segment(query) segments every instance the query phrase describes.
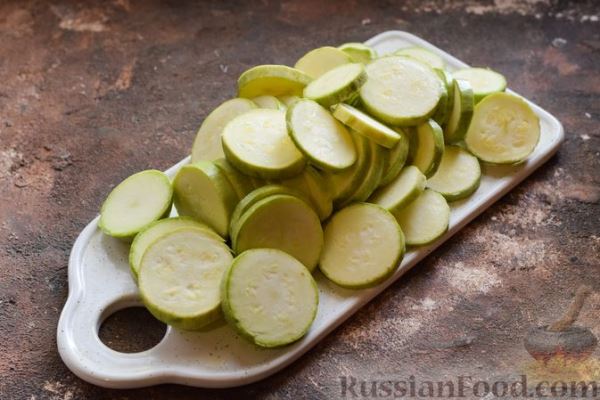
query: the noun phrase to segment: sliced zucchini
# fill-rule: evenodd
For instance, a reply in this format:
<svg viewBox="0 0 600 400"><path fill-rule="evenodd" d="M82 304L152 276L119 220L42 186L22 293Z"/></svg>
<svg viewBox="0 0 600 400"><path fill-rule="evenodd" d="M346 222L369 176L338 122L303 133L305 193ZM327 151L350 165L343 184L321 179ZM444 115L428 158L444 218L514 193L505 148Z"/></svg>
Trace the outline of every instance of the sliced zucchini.
<svg viewBox="0 0 600 400"><path fill-rule="evenodd" d="M467 197L477 190L480 183L481 171L478 159L462 148L458 146L446 146L438 171L427 181L427 186L432 189L443 195L447 201L455 201Z"/></svg>
<svg viewBox="0 0 600 400"><path fill-rule="evenodd" d="M171 209L173 192L169 178L163 172L156 170L146 170L132 175L124 180L112 190L102 205L98 227L107 235L128 240L133 238L136 234L157 220L168 215Z"/></svg>
<svg viewBox="0 0 600 400"><path fill-rule="evenodd" d="M304 168L305 160L302 154L296 147L287 132L285 112L281 110L257 109L248 112L236 118L227 125L223 132L223 148L228 161L245 174L259 178L270 179L284 178L298 174Z"/></svg>
<svg viewBox="0 0 600 400"><path fill-rule="evenodd" d="M498 92L502 92L506 89L507 83L505 77L499 73L487 68L466 68L454 72L453 74L456 79L460 79L468 81L472 87L475 105L476 104L489 94Z"/></svg>
<svg viewBox="0 0 600 400"><path fill-rule="evenodd" d="M358 202L363 202L367 200L379 185L383 175L384 161L385 156L384 152L384 148L378 145L374 141L369 141L370 147L371 147L370 154L371 155L369 168L362 182L352 196L352 200Z"/></svg>
<svg viewBox="0 0 600 400"><path fill-rule="evenodd" d="M366 136L370 139L383 146L389 148L394 147L400 140L400 135L395 131L371 117L365 113L347 104L342 103L335 105L332 109L334 117L357 132Z"/></svg>
<svg viewBox="0 0 600 400"><path fill-rule="evenodd" d="M312 50L307 53L297 61L294 67L295 68L303 72L314 79L318 78L330 70L344 64L349 63L353 60L344 52L334 47L326 46Z"/></svg>
<svg viewBox="0 0 600 400"><path fill-rule="evenodd" d="M286 252L299 260L311 271L316 267L323 245L323 234L319 218L313 209L304 201L294 196L286 195L273 195L259 201L250 207L240 218L232 229L232 238L234 251L238 254L253 248L275 248Z"/></svg>
<svg viewBox="0 0 600 400"><path fill-rule="evenodd" d="M436 54L426 49L419 47L410 47L401 49L393 53L394 55L410 57L423 63L427 65L432 68L444 69L445 64L442 58Z"/></svg>
<svg viewBox="0 0 600 400"><path fill-rule="evenodd" d="M377 59L366 66L368 81L359 89L362 103L368 112L383 121L396 126L406 126L415 125L425 121L433 114L442 94L442 87L436 73L426 65L409 57L397 56L390 56Z"/></svg>
<svg viewBox="0 0 600 400"><path fill-rule="evenodd" d="M287 95L302 95L303 88L313 79L301 71L284 65L260 65L249 69L242 73L238 80L238 96L245 98L253 98L264 95L280 96Z"/></svg>
<svg viewBox="0 0 600 400"><path fill-rule="evenodd" d="M443 125L447 120L451 112L451 109L448 104L450 100L451 89L453 85L448 83L447 78L448 73L444 70L436 69L435 71L438 75L440 79L442 87L442 95L436 107L436 110L432 117L439 125Z"/></svg>
<svg viewBox="0 0 600 400"><path fill-rule="evenodd" d="M220 318L221 309L220 283L224 272L232 262L233 258L227 246L221 241L206 235L206 231L195 227L183 227L164 234L150 244L141 259L139 271L139 288L142 302L156 318L176 328L187 330L198 330Z"/></svg>
<svg viewBox="0 0 600 400"><path fill-rule="evenodd" d="M257 108L256 104L248 99L238 98L234 98L223 103L216 108L205 118L198 131L194 140L191 153L191 163L203 160L212 161L216 159L224 157L221 140L221 135L226 124L236 117L250 110Z"/></svg>
<svg viewBox="0 0 600 400"><path fill-rule="evenodd" d="M351 99L365 82L367 78L363 64L357 63L348 63L332 69L313 81L304 88L304 97L311 99L326 107Z"/></svg>
<svg viewBox="0 0 600 400"><path fill-rule="evenodd" d="M310 196L310 198L321 221L327 219L331 214L333 210L333 202L332 204L333 197L331 192L327 185L327 181L319 171L311 166L309 166L304 170L302 175L306 183Z"/></svg>
<svg viewBox="0 0 600 400"><path fill-rule="evenodd" d="M274 249L256 249L246 251L237 257L225 273L221 286L222 307L224 316L240 334L259 346L268 348L286 345L303 337L309 329L317 313L318 301L318 290L315 282L309 271L297 260L284 252Z"/></svg>
<svg viewBox="0 0 600 400"><path fill-rule="evenodd" d="M382 179L379 185L382 186L386 185L395 179L404 166L408 156L409 146L409 139L407 134L399 128L395 129L400 135L401 139L392 149L384 149L384 153L385 153Z"/></svg>
<svg viewBox="0 0 600 400"><path fill-rule="evenodd" d="M416 148L413 160L413 165L417 166L426 177L431 177L437 171L443 155L444 149L444 138L442 129L434 120L430 120L416 127L416 134L418 137L418 147Z"/></svg>
<svg viewBox="0 0 600 400"><path fill-rule="evenodd" d="M238 199L233 189L225 176L213 163L206 161L199 162L183 166L178 172L173 182L174 196L174 203L179 215L184 216L189 216L208 225L223 237L227 237L230 218Z"/></svg>
<svg viewBox="0 0 600 400"><path fill-rule="evenodd" d="M458 79L454 79L454 94L453 107L444 130L444 136L446 144L453 144L462 141L471 121L474 104L474 99L472 89L469 83L466 81Z"/></svg>
<svg viewBox="0 0 600 400"><path fill-rule="evenodd" d="M396 269L402 260L405 249L403 234L393 215L381 207L373 204L359 203L347 207L335 213L325 228L324 236L325 241L319 267L325 276L339 286L356 289L373 286L389 277Z"/></svg>
<svg viewBox="0 0 600 400"><path fill-rule="evenodd" d="M498 164L509 164L521 162L527 158L534 150L539 140L540 134L540 125L539 118L524 100L514 95L500 92L492 94L486 97L476 106L472 121L465 138L465 143L470 152L483 161Z"/></svg>
<svg viewBox="0 0 600 400"><path fill-rule="evenodd" d="M290 106L296 101L300 99L301 99L301 97L293 95L288 95L284 96L279 96L278 99L286 108Z"/></svg>
<svg viewBox="0 0 600 400"><path fill-rule="evenodd" d="M405 207L418 197L424 191L426 183L426 178L416 166L407 166L391 183L378 189L369 199L370 203L377 204L389 211L394 213L399 211Z"/></svg>
<svg viewBox="0 0 600 400"><path fill-rule="evenodd" d="M345 43L337 48L341 50L349 56L353 62L366 64L378 57L374 49L361 43Z"/></svg>
<svg viewBox="0 0 600 400"><path fill-rule="evenodd" d="M216 240L225 241L221 237L208 226L189 217L175 217L158 220L136 235L131 245L128 258L130 269L135 280L137 281L141 260L143 255L149 246L157 239L167 233L183 227L195 227L204 231L206 235Z"/></svg>
<svg viewBox="0 0 600 400"><path fill-rule="evenodd" d="M252 100L259 108L274 109L278 110L285 109L286 106L282 103L280 101L277 97L269 95L264 95L252 98Z"/></svg>
<svg viewBox="0 0 600 400"><path fill-rule="evenodd" d="M224 158L221 158L214 161L214 163L221 171L227 179L238 198L240 200L253 190L254 190L254 186L251 178L245 175L239 171L234 167Z"/></svg>
<svg viewBox="0 0 600 400"><path fill-rule="evenodd" d="M345 127L339 122L324 108L313 100L303 99L296 102L287 109L286 117L288 133L298 149L304 154L309 161L323 169L333 171L339 171L350 167L356 160L356 152L351 136Z"/></svg>
<svg viewBox="0 0 600 400"><path fill-rule="evenodd" d="M444 197L440 194L430 189L426 189L422 194L398 212L394 214L400 225L405 236L406 244L415 246L428 244L434 241L443 235L448 229L450 213L450 209Z"/></svg>

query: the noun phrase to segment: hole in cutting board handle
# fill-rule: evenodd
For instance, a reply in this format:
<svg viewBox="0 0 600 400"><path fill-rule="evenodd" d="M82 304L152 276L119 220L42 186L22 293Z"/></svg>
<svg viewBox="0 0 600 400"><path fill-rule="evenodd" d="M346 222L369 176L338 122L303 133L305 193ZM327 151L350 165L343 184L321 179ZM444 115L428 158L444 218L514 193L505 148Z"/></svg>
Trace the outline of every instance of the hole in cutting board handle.
<svg viewBox="0 0 600 400"><path fill-rule="evenodd" d="M167 326L155 318L142 306L136 306L138 305L120 309L107 316L100 324L98 331L98 336L102 343L113 350L123 353L139 353L150 349L159 344L166 334L167 330Z"/></svg>

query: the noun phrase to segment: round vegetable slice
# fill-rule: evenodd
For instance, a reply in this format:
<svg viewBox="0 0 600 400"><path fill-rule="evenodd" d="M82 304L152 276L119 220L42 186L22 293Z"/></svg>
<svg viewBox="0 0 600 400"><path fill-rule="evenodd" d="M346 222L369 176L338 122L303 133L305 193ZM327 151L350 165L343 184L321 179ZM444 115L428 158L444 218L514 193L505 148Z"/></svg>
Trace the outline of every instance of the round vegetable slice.
<svg viewBox="0 0 600 400"><path fill-rule="evenodd" d="M448 229L450 213L450 209L444 197L440 194L427 188L420 196L398 212L394 214L403 231L407 245L423 245L431 243L444 234Z"/></svg>
<svg viewBox="0 0 600 400"><path fill-rule="evenodd" d="M419 47L410 47L408 48L401 49L393 53L394 55L410 57L419 61L433 68L444 69L444 62L442 58L436 54L426 49Z"/></svg>
<svg viewBox="0 0 600 400"><path fill-rule="evenodd" d="M326 107L345 101L353 97L365 82L367 78L363 64L357 63L348 63L332 69L317 78L305 87L304 92L304 97L314 100Z"/></svg>
<svg viewBox="0 0 600 400"><path fill-rule="evenodd" d="M497 92L502 92L506 89L507 83L504 76L497 72L487 68L466 68L454 72L453 74L456 79L460 79L468 81L472 88L474 96L474 102L477 103L490 94Z"/></svg>
<svg viewBox="0 0 600 400"><path fill-rule="evenodd" d="M313 79L301 71L284 65L260 65L249 69L242 73L238 80L238 97L252 98L264 95L282 96L285 95L302 95L303 88Z"/></svg>
<svg viewBox="0 0 600 400"><path fill-rule="evenodd" d="M351 136L345 127L333 117L327 110L312 100L304 99L296 102L288 108L286 115L288 131L297 148L314 164L324 169L333 171L346 169L356 161L356 151Z"/></svg>
<svg viewBox="0 0 600 400"><path fill-rule="evenodd" d="M390 183L386 186L380 188L369 198L369 202L379 205L391 212L397 212L408 205L419 196L424 191L426 183L426 178L416 166L408 166Z"/></svg>
<svg viewBox="0 0 600 400"><path fill-rule="evenodd" d="M435 71L439 77L441 82L442 88L442 94L436 108L435 112L432 117L436 122L440 125L444 124L447 120L452 109L447 105L450 101L450 89L453 85L448 84L447 79L447 74L444 70L436 69Z"/></svg>
<svg viewBox="0 0 600 400"><path fill-rule="evenodd" d="M366 64L377 57L376 52L372 48L361 43L346 43L337 47L348 55L352 60L354 62Z"/></svg>
<svg viewBox="0 0 600 400"><path fill-rule="evenodd" d="M173 192L169 179L163 172L156 170L147 170L132 175L124 180L112 190L102 205L98 227L107 235L128 240L155 221L169 214L171 209Z"/></svg>
<svg viewBox="0 0 600 400"><path fill-rule="evenodd" d="M467 197L477 190L480 183L481 171L478 159L462 148L457 146L446 146L440 165L437 171L427 182L427 186L432 189L443 195L447 201L455 201Z"/></svg>
<svg viewBox="0 0 600 400"><path fill-rule="evenodd" d="M358 202L335 213L325 228L324 235L325 239L323 252L319 265L320 269L326 277L338 285L347 288L361 288L373 286L389 277L396 269L403 257L405 246L403 234L393 215L378 205Z"/></svg>
<svg viewBox="0 0 600 400"><path fill-rule="evenodd" d="M283 104L286 108L290 106L295 102L300 99L301 99L301 97L293 95L288 95L284 96L277 97Z"/></svg>
<svg viewBox="0 0 600 400"><path fill-rule="evenodd" d="M286 345L303 337L309 329L317 313L318 301L318 290L315 282L309 271L295 258L281 251L274 249L253 249L240 254L225 272L221 286L222 307L225 317L240 334L259 346L271 348Z"/></svg>
<svg viewBox="0 0 600 400"><path fill-rule="evenodd" d="M250 207L240 218L232 229L233 250L238 254L253 248L273 248L281 250L295 257L311 271L315 268L318 262L323 243L323 234L319 218L313 209L304 201L294 196L286 195L273 195L259 201Z"/></svg>
<svg viewBox="0 0 600 400"><path fill-rule="evenodd" d="M308 166L304 171L302 175L306 183L310 196L311 202L315 205L315 209L321 221L327 219L331 214L333 210L332 195L322 174L312 166Z"/></svg>
<svg viewBox="0 0 600 400"><path fill-rule="evenodd" d="M483 161L500 164L511 164L523 161L533 152L539 140L540 134L540 125L538 117L524 100L514 95L505 93L495 93L486 97L476 106L472 121L465 138L465 143L470 152Z"/></svg>
<svg viewBox="0 0 600 400"><path fill-rule="evenodd" d="M443 155L444 149L444 141L443 132L440 126L432 119L416 128L416 134L418 137L418 146L416 149L413 160L413 165L417 166L426 177L431 177L437 171Z"/></svg>
<svg viewBox="0 0 600 400"><path fill-rule="evenodd" d="M285 112L281 110L263 109L256 109L248 112L236 118L227 125L223 132L223 148L228 161L241 171L248 175L260 178L271 179L290 177L301 172L305 165L305 160L301 152L296 148L287 131Z"/></svg>
<svg viewBox="0 0 600 400"><path fill-rule="evenodd" d="M326 46L312 50L307 53L297 61L294 67L299 70L302 71L312 78L316 79L330 70L341 65L351 62L351 58L344 52L334 47Z"/></svg>
<svg viewBox="0 0 600 400"><path fill-rule="evenodd" d="M342 103L332 107L334 117L357 132L366 136L370 139L383 146L389 148L393 147L400 141L400 134L361 111L348 104Z"/></svg>
<svg viewBox="0 0 600 400"><path fill-rule="evenodd" d="M176 328L187 330L198 330L220 318L221 314L220 282L224 272L229 266L233 259L228 247L222 242L206 235L205 230L194 227L183 227L164 234L150 244L142 257L139 270L139 288L142 302L156 318Z"/></svg>
<svg viewBox="0 0 600 400"><path fill-rule="evenodd" d="M454 79L454 94L453 107L444 130L444 136L446 144L452 144L462 141L472 119L474 100L472 89L469 83L466 81L458 79Z"/></svg>
<svg viewBox="0 0 600 400"><path fill-rule="evenodd" d="M192 147L191 156L191 163L203 160L212 161L216 159L224 157L221 141L221 135L226 124L236 117L250 110L257 108L255 103L247 99L235 98L224 102L212 111L205 119L201 125L197 133Z"/></svg>
<svg viewBox="0 0 600 400"><path fill-rule="evenodd" d="M357 202L362 202L369 198L373 191L378 187L382 177L384 165L384 160L385 156L383 148L372 141L369 142L371 148L370 155L371 155L369 168L362 182L350 199Z"/></svg>
<svg viewBox="0 0 600 400"><path fill-rule="evenodd" d="M398 56L390 56L377 59L366 66L366 70L368 77L367 81L360 89L361 102L369 113L392 125L403 126L415 125L425 121L433 114L442 94L442 87L438 76L431 68L424 64L408 57Z"/></svg>
<svg viewBox="0 0 600 400"><path fill-rule="evenodd" d="M254 189L253 184L250 177L245 175L239 171L234 167L224 158L221 158L214 161L214 163L220 170L224 174L238 198L239 201L246 196L250 192Z"/></svg>
<svg viewBox="0 0 600 400"><path fill-rule="evenodd" d="M392 148L383 150L387 154L384 158L384 164L382 178L379 185L382 186L386 185L396 178L404 166L408 156L409 146L409 139L407 134L401 129L397 128L396 131L400 134L401 140Z"/></svg>
<svg viewBox="0 0 600 400"><path fill-rule="evenodd" d="M208 225L223 237L227 237L230 218L238 199L228 180L224 175L212 162L201 161L196 163L183 166L177 174L173 182L174 194L174 203L179 215L192 217Z"/></svg>
<svg viewBox="0 0 600 400"><path fill-rule="evenodd" d="M222 242L225 241L221 237L208 226L189 217L175 217L158 220L136 235L131 245L128 258L130 269L135 280L137 280L139 270L142 257L149 246L157 239L167 233L183 227L195 227L204 231L207 236Z"/></svg>
<svg viewBox="0 0 600 400"><path fill-rule="evenodd" d="M277 97L269 95L264 95L252 98L252 101L261 108L272 109L285 109L285 105L281 103Z"/></svg>

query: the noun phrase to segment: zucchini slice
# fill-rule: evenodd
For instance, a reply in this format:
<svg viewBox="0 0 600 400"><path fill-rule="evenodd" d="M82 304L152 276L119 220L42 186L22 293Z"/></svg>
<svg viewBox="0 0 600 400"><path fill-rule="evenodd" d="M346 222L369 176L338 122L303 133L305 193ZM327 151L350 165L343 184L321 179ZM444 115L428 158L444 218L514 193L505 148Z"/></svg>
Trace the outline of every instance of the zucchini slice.
<svg viewBox="0 0 600 400"><path fill-rule="evenodd" d="M163 172L156 170L146 170L132 175L116 186L107 197L102 206L98 226L105 234L118 238L130 240L139 232L157 220L166 216L170 213L172 202L173 192L169 178Z"/></svg>
<svg viewBox="0 0 600 400"><path fill-rule="evenodd" d="M245 197L248 193L255 189L252 181L250 177L243 174L230 164L227 160L223 158L219 158L213 162L219 169L227 179L238 198L238 201Z"/></svg>
<svg viewBox="0 0 600 400"><path fill-rule="evenodd" d="M436 69L435 71L440 79L442 86L442 94L436 108L435 112L432 117L439 125L443 125L447 120L451 112L451 108L448 103L451 101L450 95L453 94L453 82L448 83L448 78L449 74L444 70Z"/></svg>
<svg viewBox="0 0 600 400"><path fill-rule="evenodd" d="M499 73L488 68L466 68L454 72L453 74L456 79L460 79L468 81L472 87L475 105L476 104L489 94L505 91L507 84L505 77Z"/></svg>
<svg viewBox="0 0 600 400"><path fill-rule="evenodd" d="M378 57L374 49L361 43L353 43L346 43L337 47L345 53L351 58L352 62L366 64Z"/></svg>
<svg viewBox="0 0 600 400"><path fill-rule="evenodd" d="M383 146L389 148L393 147L400 141L400 135L395 131L371 117L365 113L348 104L341 103L336 105L332 109L334 117L357 132L364 135L370 139Z"/></svg>
<svg viewBox="0 0 600 400"><path fill-rule="evenodd" d="M433 69L424 64L409 57L397 56L390 56L377 59L366 66L366 70L368 78L366 83L359 89L362 103L368 112L383 121L395 126L409 126L418 124L427 120L433 114L442 94L442 88L439 78Z"/></svg>
<svg viewBox="0 0 600 400"><path fill-rule="evenodd" d="M274 249L252 249L237 256L224 275L221 286L222 307L224 316L240 334L259 346L269 348L287 345L303 337L309 329L316 315L318 306L318 290L315 282L309 271L297 260L284 252Z"/></svg>
<svg viewBox="0 0 600 400"><path fill-rule="evenodd" d="M314 79L318 78L330 70L344 64L349 63L353 60L344 52L334 47L326 46L312 50L307 53L297 61L294 67L295 68L303 72Z"/></svg>
<svg viewBox="0 0 600 400"><path fill-rule="evenodd" d="M356 160L356 152L351 136L346 128L339 122L324 108L313 100L303 99L296 102L287 109L286 117L288 133L298 149L304 154L309 161L323 169L333 171L339 171L350 167Z"/></svg>
<svg viewBox="0 0 600 400"><path fill-rule="evenodd" d="M447 201L455 201L467 197L477 190L480 183L481 171L478 159L462 148L458 146L446 146L440 165L437 171L427 182L427 186L432 189L443 195Z"/></svg>
<svg viewBox="0 0 600 400"><path fill-rule="evenodd" d="M301 172L305 165L305 160L302 154L297 148L289 136L287 130L285 112L281 110L263 109L256 109L248 112L237 117L226 126L223 132L223 149L228 161L245 174L259 178L270 179L283 178L293 176Z"/></svg>
<svg viewBox="0 0 600 400"><path fill-rule="evenodd" d="M357 202L365 202L379 185L381 181L383 173L385 153L384 154L385 149L372 141L368 141L371 148L370 153L370 164L367 172L362 182L350 199Z"/></svg>
<svg viewBox="0 0 600 400"><path fill-rule="evenodd" d="M256 97L252 98L252 101L260 108L272 109L281 110L287 108L277 97L269 95L263 95Z"/></svg>
<svg viewBox="0 0 600 400"><path fill-rule="evenodd" d="M363 64L357 63L348 63L332 69L317 78L305 87L303 97L314 100L325 107L329 107L335 104L348 100L354 96L365 82L367 78Z"/></svg>
<svg viewBox="0 0 600 400"><path fill-rule="evenodd" d="M179 215L184 216L189 216L208 225L226 239L231 215L238 200L236 195L225 175L213 163L206 161L201 161L196 163L183 166L178 172L173 181L174 195L174 203Z"/></svg>
<svg viewBox="0 0 600 400"><path fill-rule="evenodd" d="M389 211L393 213L400 211L418 197L424 191L426 183L426 178L416 166L407 166L391 183L378 189L369 199L370 203L377 204Z"/></svg>
<svg viewBox="0 0 600 400"><path fill-rule="evenodd" d="M403 257L405 246L403 234L393 215L380 206L366 203L358 203L345 208L334 214L325 228L324 235L325 244L319 265L320 269L326 277L339 286L356 289L373 286L389 277L396 269Z"/></svg>
<svg viewBox="0 0 600 400"><path fill-rule="evenodd" d="M294 196L286 195L273 195L259 201L250 207L240 218L232 228L232 243L235 253L239 254L249 249L256 248L274 248L284 251L296 258L305 265L308 270L312 271L317 265L323 244L323 233L319 218L313 209L304 201Z"/></svg>
<svg viewBox="0 0 600 400"><path fill-rule="evenodd" d="M524 100L514 95L500 92L489 95L476 106L472 121L465 138L465 143L470 152L481 160L486 162L500 164L509 164L522 162L533 152L539 140L540 134L540 125L539 118Z"/></svg>
<svg viewBox="0 0 600 400"><path fill-rule="evenodd" d="M257 108L256 104L248 99L238 98L234 98L223 103L216 108L205 118L198 131L192 146L191 159L192 163L202 160L212 161L216 159L224 157L221 141L222 132L227 123L236 117L250 110Z"/></svg>
<svg viewBox="0 0 600 400"><path fill-rule="evenodd" d="M430 120L416 127L416 134L418 137L418 146L415 151L413 161L413 165L417 166L426 177L431 177L437 171L443 155L444 149L444 138L442 129L434 120Z"/></svg>
<svg viewBox="0 0 600 400"><path fill-rule="evenodd" d="M454 95L453 106L444 130L444 136L446 144L454 144L462 141L471 121L474 105L474 100L472 88L466 80L454 79Z"/></svg>
<svg viewBox="0 0 600 400"><path fill-rule="evenodd" d="M419 47L407 47L409 48L400 49L392 54L399 56L404 56L412 58L421 62L427 65L432 68L443 69L446 67L442 58L436 54L426 49Z"/></svg>
<svg viewBox="0 0 600 400"><path fill-rule="evenodd" d="M229 249L223 242L207 235L205 230L194 227L183 227L164 234L150 244L141 259L139 271L139 288L142 302L156 318L178 329L191 330L198 330L220 318L221 312L220 281L225 271L230 265L233 259Z"/></svg>
<svg viewBox="0 0 600 400"><path fill-rule="evenodd" d="M284 96L279 96L278 99L286 108L290 106L295 102L300 99L301 99L301 97L293 95L288 95Z"/></svg>
<svg viewBox="0 0 600 400"><path fill-rule="evenodd" d="M400 135L401 139L392 149L384 149L385 154L383 172L381 181L379 185L382 186L386 185L396 178L404 166L407 160L409 149L409 139L407 134L399 128L395 129Z"/></svg>
<svg viewBox="0 0 600 400"><path fill-rule="evenodd" d="M429 244L443 235L448 229L450 214L450 209L444 197L440 194L430 189L425 189L421 195L399 211L394 214L400 225L405 236L406 244L414 246Z"/></svg>
<svg viewBox="0 0 600 400"><path fill-rule="evenodd" d="M333 210L332 194L327 185L326 180L320 172L312 166L308 166L304 171L302 175L306 183L310 196L310 198L321 221L323 221L329 217Z"/></svg>
<svg viewBox="0 0 600 400"><path fill-rule="evenodd" d="M285 95L294 95L301 96L304 87L313 79L301 71L284 65L260 65L249 69L240 75L238 82L238 96L245 98L253 98L264 95L282 96Z"/></svg>
<svg viewBox="0 0 600 400"><path fill-rule="evenodd" d="M130 269L135 280L137 281L141 260L143 255L149 246L157 239L165 234L182 227L195 227L204 231L206 235L216 240L223 242L224 240L208 226L189 217L174 217L159 220L152 224L136 235L131 245L128 258Z"/></svg>

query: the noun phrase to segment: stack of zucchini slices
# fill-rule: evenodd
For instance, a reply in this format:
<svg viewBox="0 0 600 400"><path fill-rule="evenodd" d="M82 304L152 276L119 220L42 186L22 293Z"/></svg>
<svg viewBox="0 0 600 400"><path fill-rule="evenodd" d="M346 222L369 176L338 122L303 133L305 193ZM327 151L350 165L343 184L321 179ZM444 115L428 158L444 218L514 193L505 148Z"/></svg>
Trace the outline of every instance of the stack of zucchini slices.
<svg viewBox="0 0 600 400"><path fill-rule="evenodd" d="M411 47L378 57L373 49L355 42L336 47L322 47L308 52L292 67L280 65L259 65L246 71L238 78L238 97L222 103L205 118L193 144L190 163L182 167L172 181L161 172L150 169L127 178L112 191L102 207L99 227L108 235L132 241L129 262L145 306L159 319L179 329L202 329L223 316L243 336L261 347L277 347L296 341L308 332L318 310L318 289L312 274L318 269L329 280L343 288L359 289L379 284L395 272L407 247L426 245L440 238L448 229L451 212L449 203L465 199L477 190L481 177L480 162L504 164L522 163L535 149L540 133L539 119L523 99L504 92L507 82L501 74L481 67L449 71L440 57L427 49ZM168 218L173 203L179 216Z"/></svg>

